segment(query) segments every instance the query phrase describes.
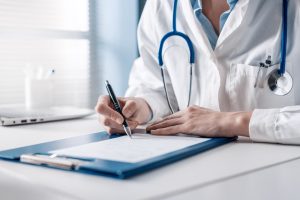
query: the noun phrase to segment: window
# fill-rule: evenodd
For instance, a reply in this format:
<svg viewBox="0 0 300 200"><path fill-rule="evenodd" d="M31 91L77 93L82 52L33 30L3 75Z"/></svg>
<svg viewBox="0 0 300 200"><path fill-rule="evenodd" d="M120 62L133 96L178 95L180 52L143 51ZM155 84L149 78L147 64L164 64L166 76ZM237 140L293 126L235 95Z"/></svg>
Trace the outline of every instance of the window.
<svg viewBox="0 0 300 200"><path fill-rule="evenodd" d="M0 0L0 100L0 104L24 103L24 81L25 77L24 70L28 65L54 68L56 72L54 79L55 99L56 105L66 105L89 106L90 90L90 78L91 70L90 57L92 49L91 45L93 38L90 29L90 0Z"/></svg>

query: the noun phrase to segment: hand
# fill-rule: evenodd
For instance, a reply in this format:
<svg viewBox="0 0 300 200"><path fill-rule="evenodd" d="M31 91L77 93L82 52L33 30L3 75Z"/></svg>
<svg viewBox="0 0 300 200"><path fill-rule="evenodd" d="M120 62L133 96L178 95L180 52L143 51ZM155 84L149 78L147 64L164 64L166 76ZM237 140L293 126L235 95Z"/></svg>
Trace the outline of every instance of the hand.
<svg viewBox="0 0 300 200"><path fill-rule="evenodd" d="M146 123L150 118L151 114L151 110L149 106L145 100L141 98L118 98L119 101L122 108L122 113L126 119L131 129L135 129L138 125ZM124 130L122 124L124 120L123 116L120 113L116 112L110 100L109 96L101 96L99 99L97 104L95 108L96 112L100 114L99 117L100 124L103 125L107 132L112 133L124 133Z"/></svg>
<svg viewBox="0 0 300 200"><path fill-rule="evenodd" d="M196 135L207 137L222 137L245 136L249 136L249 124L252 113L250 112L217 112L209 109L203 108L196 106L191 106L185 110L176 113L167 117L162 120L156 122L146 128L146 130L151 132L151 134L160 135L172 135L180 133Z"/></svg>

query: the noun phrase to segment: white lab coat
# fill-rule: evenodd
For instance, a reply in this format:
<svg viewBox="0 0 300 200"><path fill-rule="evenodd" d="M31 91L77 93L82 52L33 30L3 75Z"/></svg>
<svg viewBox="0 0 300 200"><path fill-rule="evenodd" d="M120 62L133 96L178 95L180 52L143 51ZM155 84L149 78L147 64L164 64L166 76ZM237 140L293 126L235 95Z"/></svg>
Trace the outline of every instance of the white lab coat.
<svg viewBox="0 0 300 200"><path fill-rule="evenodd" d="M280 64L280 57L282 10L282 0L239 0L227 21L219 37L215 50L212 49L205 33L193 11L190 0L179 0L178 6L177 29L187 34L194 44L196 58L193 79L191 105L196 105L220 111L254 111L250 123L250 138L254 141L290 144L300 144L300 4L300 0L289 0L289 7L287 71L292 75L294 83L293 89L287 96L277 96L271 93L267 85L262 88L253 88L259 63L265 61L270 54L273 63ZM166 33L172 30L172 18L173 0L148 0L138 28L138 37L140 56L135 62L131 72L128 90L126 96L142 97L147 101L153 111L153 120L170 114L163 88L157 57L160 40ZM188 95L188 86L189 76L188 59L186 51L187 47L182 39L174 37L165 44L164 61L168 70L167 85L170 92L172 105L182 110L186 107ZM268 70L268 74L279 66L276 65Z"/></svg>

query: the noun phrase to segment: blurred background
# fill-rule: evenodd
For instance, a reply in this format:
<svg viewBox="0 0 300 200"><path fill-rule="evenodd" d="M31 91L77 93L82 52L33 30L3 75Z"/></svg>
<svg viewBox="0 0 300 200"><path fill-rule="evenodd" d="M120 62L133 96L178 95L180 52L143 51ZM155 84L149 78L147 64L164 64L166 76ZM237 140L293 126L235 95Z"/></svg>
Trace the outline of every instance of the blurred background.
<svg viewBox="0 0 300 200"><path fill-rule="evenodd" d="M133 0L0 0L0 105L5 104L24 103L24 71L28 66L43 67L55 69L54 84L54 97L55 105L70 105L93 108L99 95L106 94L104 83L106 79L110 81L119 97L125 94L128 83L128 77L133 62L138 56L136 33L137 26L145 1Z"/></svg>

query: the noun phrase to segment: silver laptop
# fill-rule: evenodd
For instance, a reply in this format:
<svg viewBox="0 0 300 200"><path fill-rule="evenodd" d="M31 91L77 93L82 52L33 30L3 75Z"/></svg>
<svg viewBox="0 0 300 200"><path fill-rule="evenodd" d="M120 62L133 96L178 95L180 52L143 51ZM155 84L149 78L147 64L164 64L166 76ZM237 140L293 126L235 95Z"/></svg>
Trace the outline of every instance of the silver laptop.
<svg viewBox="0 0 300 200"><path fill-rule="evenodd" d="M73 107L61 107L63 106L56 107L52 107L44 109L27 109L21 105L6 105L4 106L0 106L0 125L5 126L9 126L27 124L40 123L45 122L65 120L71 119L82 118L91 115L95 113L93 110L89 109Z"/></svg>

